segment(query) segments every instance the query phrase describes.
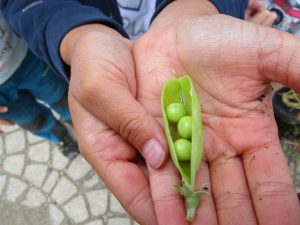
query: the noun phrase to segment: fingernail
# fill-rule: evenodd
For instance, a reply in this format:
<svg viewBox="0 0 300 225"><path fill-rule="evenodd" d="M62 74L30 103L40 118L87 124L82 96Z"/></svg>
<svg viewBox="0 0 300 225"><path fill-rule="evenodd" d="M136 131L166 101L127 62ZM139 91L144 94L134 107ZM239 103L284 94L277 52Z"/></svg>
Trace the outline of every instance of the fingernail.
<svg viewBox="0 0 300 225"><path fill-rule="evenodd" d="M164 160L165 156L165 152L163 148L160 143L153 139L151 139L145 144L142 150L142 154L146 161L152 168L156 169L160 167Z"/></svg>

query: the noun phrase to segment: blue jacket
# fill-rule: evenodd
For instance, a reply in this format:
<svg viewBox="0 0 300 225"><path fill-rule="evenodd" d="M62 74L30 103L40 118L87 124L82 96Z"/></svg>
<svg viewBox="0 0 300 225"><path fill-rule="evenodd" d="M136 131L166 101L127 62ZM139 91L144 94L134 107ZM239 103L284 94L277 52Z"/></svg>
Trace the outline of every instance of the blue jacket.
<svg viewBox="0 0 300 225"><path fill-rule="evenodd" d="M31 50L49 64L52 69L57 73L67 78L69 74L69 68L62 60L60 56L59 49L60 44L65 34L75 27L89 23L103 23L117 30L126 37L128 36L122 26L122 20L118 8L116 0L45 0L41 1L23 0L1 0L1 8L3 15L16 34L26 40ZM210 0L221 13L229 15L242 19L246 8L248 4L248 0ZM156 0L156 14L160 12L171 0Z"/></svg>

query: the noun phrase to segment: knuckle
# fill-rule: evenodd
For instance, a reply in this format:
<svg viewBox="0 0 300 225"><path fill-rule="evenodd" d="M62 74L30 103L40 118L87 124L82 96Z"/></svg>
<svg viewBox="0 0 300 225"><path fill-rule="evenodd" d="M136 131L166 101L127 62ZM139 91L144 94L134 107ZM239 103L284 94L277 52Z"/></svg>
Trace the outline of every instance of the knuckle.
<svg viewBox="0 0 300 225"><path fill-rule="evenodd" d="M254 198L257 198L258 200L262 200L266 198L271 199L275 197L282 196L291 196L295 191L295 189L293 185L288 183L276 181L268 181L266 182L257 182L254 189Z"/></svg>
<svg viewBox="0 0 300 225"><path fill-rule="evenodd" d="M90 79L86 79L80 84L81 88L77 89L74 93L81 103L82 102L94 102L94 99L98 99L97 98L99 94L98 88L95 88L95 82L93 82L93 79L89 80Z"/></svg>
<svg viewBox="0 0 300 225"><path fill-rule="evenodd" d="M228 191L226 193L222 195L215 199L216 203L216 208L221 211L221 210L225 210L238 208L243 207L248 207L250 202L251 202L250 195L243 193L236 193Z"/></svg>
<svg viewBox="0 0 300 225"><path fill-rule="evenodd" d="M179 194L179 191L178 193L175 189L175 191L170 192L162 194L161 194L158 196L153 196L153 201L154 203L169 202L175 202L181 200L181 198Z"/></svg>
<svg viewBox="0 0 300 225"><path fill-rule="evenodd" d="M147 118L150 116L145 113L141 114L139 112L138 116L137 114L132 112L133 113L126 113L126 115L123 114L123 117L121 121L119 121L119 132L123 138L124 138L130 141L128 142L134 143L140 137L141 133L142 135L141 128L147 125L145 122L149 120Z"/></svg>
<svg viewBox="0 0 300 225"><path fill-rule="evenodd" d="M127 211L131 212L136 211L136 210L141 208L145 203L145 202L149 201L150 192L149 191L148 186L144 186L140 192L127 202L125 202L125 205L127 205Z"/></svg>

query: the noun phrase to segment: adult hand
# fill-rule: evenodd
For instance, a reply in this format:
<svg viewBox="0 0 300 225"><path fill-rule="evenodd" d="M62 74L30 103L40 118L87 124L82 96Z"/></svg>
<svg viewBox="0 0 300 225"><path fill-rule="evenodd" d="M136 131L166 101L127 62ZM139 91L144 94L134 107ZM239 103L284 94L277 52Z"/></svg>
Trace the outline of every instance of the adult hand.
<svg viewBox="0 0 300 225"><path fill-rule="evenodd" d="M288 34L283 33L274 29L260 26L221 15L202 17L189 16L183 17L177 17L176 23L172 22L171 10L177 4L175 0L172 6L165 10L155 19L151 28L134 47L134 53L137 77L138 100L155 118L161 119L160 102L160 96L164 83L169 79L188 73L192 78L202 106L205 143L205 157L199 173L198 185L209 182L211 195L203 198L198 209L198 214L192 224L215 224L230 225L234 224L261 225L281 224L298 225L300 221L299 204L284 155L281 149L272 108L270 82L275 81L300 91L300 55L297 50L300 46L299 40ZM149 169L149 176L152 196L158 223L165 225L180 225L184 224L185 211L182 200L174 187L179 181L178 174L172 165L168 165L158 170Z"/></svg>
<svg viewBox="0 0 300 225"><path fill-rule="evenodd" d="M8 120L4 119L0 119L0 125L11 126L15 125L14 124L14 123ZM0 106L0 113L4 113L7 112L8 108L7 110L7 107L4 106ZM6 133L2 130L0 130L0 136L4 135Z"/></svg>
<svg viewBox="0 0 300 225"><path fill-rule="evenodd" d="M144 168L135 161L139 156L138 152L142 155L150 166L157 168L162 165L166 157L167 145L160 125L136 100L136 88L135 70L132 52L132 43L110 28L102 25L85 25L70 32L63 40L61 50L64 60L71 65L71 77L69 89L69 101L72 118L76 132L80 150L83 155L99 174L109 188L116 196L127 211L139 222L146 225L155 225L156 223L148 178L144 173Z"/></svg>

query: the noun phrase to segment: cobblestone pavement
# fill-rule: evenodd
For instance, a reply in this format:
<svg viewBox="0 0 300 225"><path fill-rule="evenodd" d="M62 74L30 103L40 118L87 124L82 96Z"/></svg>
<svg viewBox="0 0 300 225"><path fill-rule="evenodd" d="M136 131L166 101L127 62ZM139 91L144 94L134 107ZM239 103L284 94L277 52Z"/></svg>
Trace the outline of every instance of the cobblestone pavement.
<svg viewBox="0 0 300 225"><path fill-rule="evenodd" d="M64 157L56 147L48 142L25 131L17 126L9 127L1 127L7 134L0 138L0 225L112 225L137 225L124 210L116 199L106 187L86 161L80 155L71 161ZM300 190L300 157L288 157L292 175L299 192Z"/></svg>
<svg viewBox="0 0 300 225"><path fill-rule="evenodd" d="M0 225L111 225L138 225L127 214L116 199L106 187L83 157L79 156L71 161L62 155L57 147L42 139L32 135L17 126L9 127L0 127L7 134L0 138Z"/></svg>

